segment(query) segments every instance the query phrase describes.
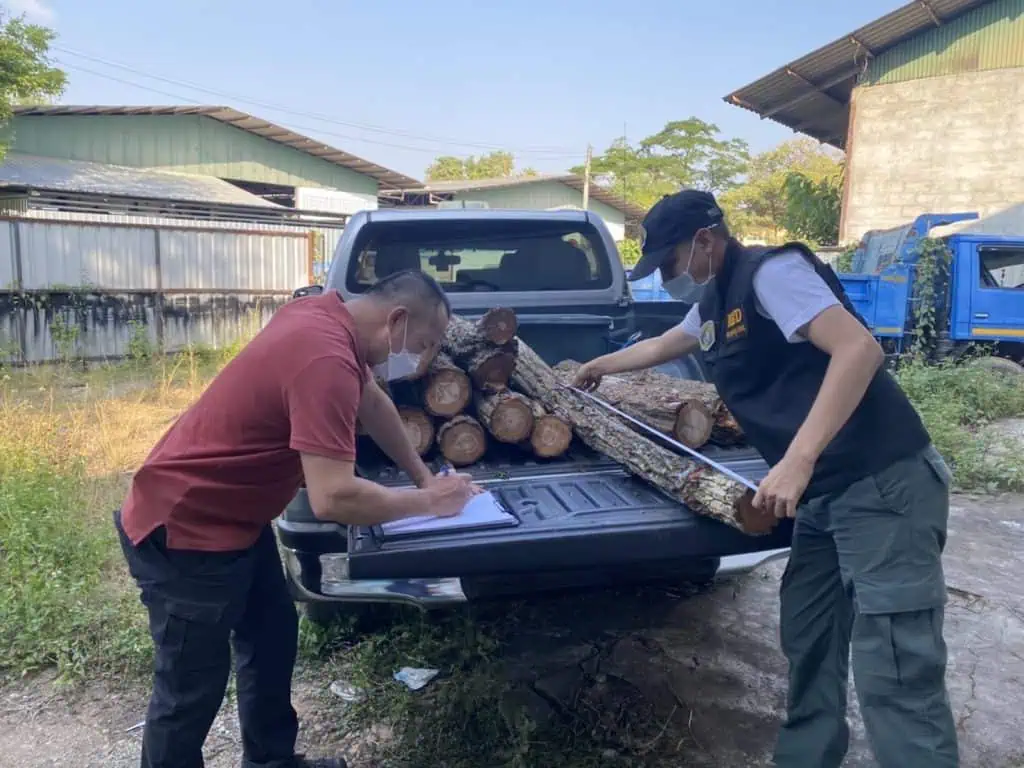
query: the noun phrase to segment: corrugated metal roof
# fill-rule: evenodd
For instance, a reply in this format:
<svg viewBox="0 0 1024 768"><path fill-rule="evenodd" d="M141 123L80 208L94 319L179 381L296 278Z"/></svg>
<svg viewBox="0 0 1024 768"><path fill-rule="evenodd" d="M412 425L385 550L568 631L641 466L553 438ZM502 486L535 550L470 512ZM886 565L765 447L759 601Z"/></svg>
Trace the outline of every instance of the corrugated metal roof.
<svg viewBox="0 0 1024 768"><path fill-rule="evenodd" d="M284 208L261 197L249 193L229 183L213 177L181 174L171 172L133 168L92 162L43 157L11 152L0 166L0 187L9 186L55 191L219 204L226 205L256 206L280 209Z"/></svg>
<svg viewBox="0 0 1024 768"><path fill-rule="evenodd" d="M1024 0L994 0L988 4L939 27L926 31L879 55L872 60L860 80L861 86L901 82L930 77L1024 66Z"/></svg>
<svg viewBox="0 0 1024 768"><path fill-rule="evenodd" d="M418 189L407 190L411 192L456 193L478 190L507 188L543 182L557 182L581 192L586 184L584 178L576 174L538 174L532 176L429 182L420 185ZM646 214L646 210L612 193L598 185L591 183L589 192L590 197L621 211L631 218L642 219Z"/></svg>
<svg viewBox="0 0 1024 768"><path fill-rule="evenodd" d="M375 179L385 188L406 189L422 186L422 182L325 144L291 130L246 113L224 106L88 106L59 105L49 106L15 107L15 115L36 116L86 115L120 116L133 115L198 115L211 118L261 137L284 145L347 169Z"/></svg>
<svg viewBox="0 0 1024 768"><path fill-rule="evenodd" d="M778 69L754 82L724 97L726 101L749 110L795 130L840 148L845 144L851 92L871 58L922 32L942 25L992 0L916 0L863 27Z"/></svg>

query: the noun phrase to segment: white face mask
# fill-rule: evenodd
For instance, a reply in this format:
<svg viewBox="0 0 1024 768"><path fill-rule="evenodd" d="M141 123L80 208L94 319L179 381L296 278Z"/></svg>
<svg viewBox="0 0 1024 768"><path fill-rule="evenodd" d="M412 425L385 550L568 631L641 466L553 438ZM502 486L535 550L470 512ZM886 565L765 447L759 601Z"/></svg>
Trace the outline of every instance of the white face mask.
<svg viewBox="0 0 1024 768"><path fill-rule="evenodd" d="M407 348L408 332L408 316L407 314L403 339L403 346L399 352L394 352L392 348L391 337L389 333L389 352L387 360L374 366L373 370L375 375L388 381L393 381L413 375L418 371L422 355L410 352Z"/></svg>
<svg viewBox="0 0 1024 768"><path fill-rule="evenodd" d="M681 274L663 283L663 287L672 298L694 305L700 301L707 285L713 279L714 275L710 270L707 278L701 283L697 283L689 272L692 265L695 249L695 237L691 244L691 249L686 268Z"/></svg>

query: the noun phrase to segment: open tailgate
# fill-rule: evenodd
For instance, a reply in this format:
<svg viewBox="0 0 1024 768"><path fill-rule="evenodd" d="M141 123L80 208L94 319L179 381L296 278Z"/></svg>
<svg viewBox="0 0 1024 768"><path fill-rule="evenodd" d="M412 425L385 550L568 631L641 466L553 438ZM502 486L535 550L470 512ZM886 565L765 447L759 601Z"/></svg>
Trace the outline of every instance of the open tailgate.
<svg viewBox="0 0 1024 768"><path fill-rule="evenodd" d="M494 493L519 522L517 527L464 531L438 531L388 536L378 527L353 527L348 531L349 574L352 579L382 579L467 576L522 572L573 570L691 558L702 559L789 547L789 526L782 526L768 536L749 536L729 526L694 513L646 483L627 474L614 462L600 461L581 470L570 465L560 468L517 468L515 473L493 473L477 478L483 487ZM733 457L715 456L729 467L756 482L767 473L767 465L751 451L729 452Z"/></svg>

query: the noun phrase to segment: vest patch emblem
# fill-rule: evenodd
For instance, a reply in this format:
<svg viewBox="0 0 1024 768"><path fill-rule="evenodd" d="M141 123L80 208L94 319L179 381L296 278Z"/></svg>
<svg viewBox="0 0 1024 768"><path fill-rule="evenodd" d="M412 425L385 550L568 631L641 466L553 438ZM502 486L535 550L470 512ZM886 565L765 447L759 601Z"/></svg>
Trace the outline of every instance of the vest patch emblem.
<svg viewBox="0 0 1024 768"><path fill-rule="evenodd" d="M744 320L742 308L737 308L732 310L727 314L726 321L726 340L731 341L745 336L747 332L747 328Z"/></svg>
<svg viewBox="0 0 1024 768"><path fill-rule="evenodd" d="M716 336L715 325L714 321L708 320L702 324L699 340L701 351L707 352L714 345Z"/></svg>

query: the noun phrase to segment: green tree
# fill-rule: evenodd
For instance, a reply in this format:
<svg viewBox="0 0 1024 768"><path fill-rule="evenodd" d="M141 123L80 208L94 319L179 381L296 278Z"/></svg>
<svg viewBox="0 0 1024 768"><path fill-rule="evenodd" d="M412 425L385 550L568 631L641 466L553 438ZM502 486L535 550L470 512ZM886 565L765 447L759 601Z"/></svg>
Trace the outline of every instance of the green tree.
<svg viewBox="0 0 1024 768"><path fill-rule="evenodd" d="M536 176L537 172L532 167L516 173L515 160L513 153L498 150L479 156L471 156L464 158L453 156L440 156L425 170L425 178L430 181L478 180L496 178L508 178Z"/></svg>
<svg viewBox="0 0 1024 768"><path fill-rule="evenodd" d="M788 181L794 177L806 179L815 187L821 180L841 177L841 162L837 152L825 149L812 139L799 138L784 143L773 149L757 155L750 160L744 183L726 191L721 197L732 230L737 234L758 237L774 242L783 238L791 225L806 226L817 214L808 209L811 190L806 189L801 181ZM828 228L819 224L814 232L819 233ZM835 226L838 231L838 207ZM811 206L816 211L822 206ZM811 239L808 234L800 234Z"/></svg>
<svg viewBox="0 0 1024 768"><path fill-rule="evenodd" d="M425 176L428 181L446 181L463 180L467 178L465 162L462 158L451 156L440 156L426 169Z"/></svg>
<svg viewBox="0 0 1024 768"><path fill-rule="evenodd" d="M55 36L47 27L27 23L23 17L12 17L0 8L0 126L7 124L13 114L13 107L18 104L45 102L60 96L65 87L66 77L62 71L52 66L49 56L49 47ZM6 151L6 145L0 142L0 159Z"/></svg>
<svg viewBox="0 0 1024 768"><path fill-rule="evenodd" d="M595 183L642 207L649 207L663 195L673 192L684 186L699 187L719 194L737 184L748 163L748 148L744 141L737 139L723 139L717 126L694 117L683 120L671 121L660 131L643 139L638 145L632 146L624 138L617 140L603 153L593 158L591 168ZM571 170L582 175L584 168L580 165Z"/></svg>
<svg viewBox="0 0 1024 768"><path fill-rule="evenodd" d="M842 166L837 171L816 179L803 172L796 171L789 173L785 181L786 205L783 223L788 232L817 244L830 246L838 244L843 179Z"/></svg>
<svg viewBox="0 0 1024 768"><path fill-rule="evenodd" d="M626 268L630 268L636 265L640 258L641 254L641 246L640 241L634 238L627 238L617 243L622 263Z"/></svg>

